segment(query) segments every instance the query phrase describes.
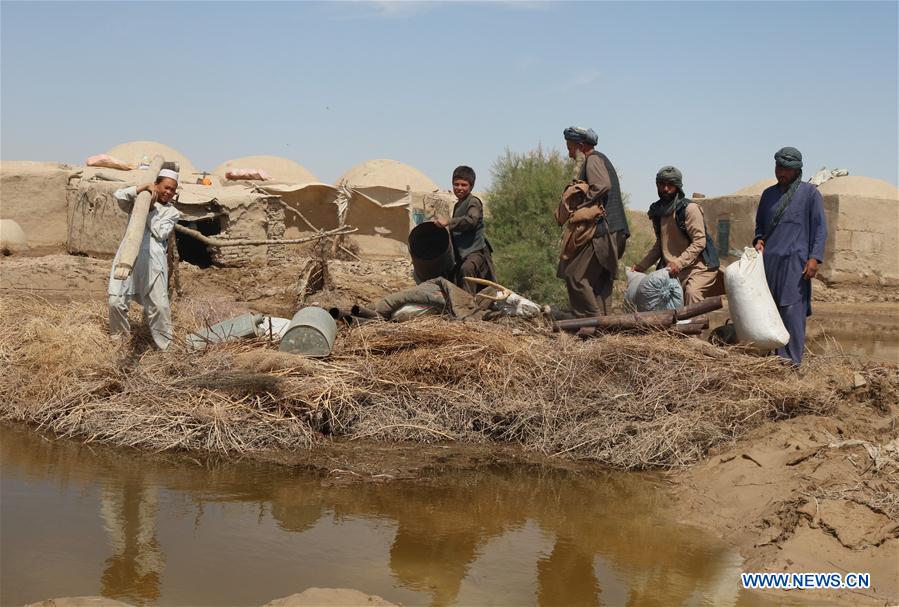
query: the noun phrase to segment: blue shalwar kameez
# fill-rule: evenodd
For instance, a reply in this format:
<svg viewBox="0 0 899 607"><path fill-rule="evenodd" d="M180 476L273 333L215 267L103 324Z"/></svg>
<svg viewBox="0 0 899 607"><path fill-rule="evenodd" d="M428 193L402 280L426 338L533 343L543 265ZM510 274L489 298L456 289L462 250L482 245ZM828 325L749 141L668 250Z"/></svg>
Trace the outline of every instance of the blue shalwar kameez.
<svg viewBox="0 0 899 607"><path fill-rule="evenodd" d="M764 239L763 258L768 285L790 337L789 344L777 350L777 354L792 361L796 366L800 364L804 353L806 318L811 315L811 281L803 278L803 272L807 261L813 258L823 263L827 230L822 197L816 186L802 181L776 227L770 231L772 221L781 201L782 192L777 185L767 188L762 194L756 216L755 240Z"/></svg>

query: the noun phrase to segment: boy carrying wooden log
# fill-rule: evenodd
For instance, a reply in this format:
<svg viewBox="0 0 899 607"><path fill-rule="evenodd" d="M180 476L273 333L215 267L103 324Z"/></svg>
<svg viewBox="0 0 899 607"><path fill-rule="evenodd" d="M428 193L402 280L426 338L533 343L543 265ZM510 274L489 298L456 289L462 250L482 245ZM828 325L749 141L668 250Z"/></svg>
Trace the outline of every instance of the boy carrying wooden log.
<svg viewBox="0 0 899 607"><path fill-rule="evenodd" d="M166 350L172 339L172 329L168 285L167 241L181 214L171 203L178 186L178 173L169 169L161 169L153 183L119 189L114 195L121 206L130 213L136 199L141 192L148 192L152 196L151 207L147 217L137 257L131 270L124 278L116 276L127 240L127 235L118 248L111 270L108 289L109 323L111 334L130 334L128 310L131 301L135 300L141 305L155 345L159 350Z"/></svg>

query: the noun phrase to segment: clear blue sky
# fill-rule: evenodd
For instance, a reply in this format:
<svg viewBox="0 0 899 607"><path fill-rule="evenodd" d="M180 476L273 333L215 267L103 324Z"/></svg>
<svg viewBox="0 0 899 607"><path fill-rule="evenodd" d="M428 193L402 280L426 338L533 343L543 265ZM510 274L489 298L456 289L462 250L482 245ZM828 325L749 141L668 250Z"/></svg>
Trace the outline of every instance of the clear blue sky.
<svg viewBox="0 0 899 607"><path fill-rule="evenodd" d="M818 2L446 3L16 2L0 3L0 120L0 158L81 162L88 156L129 140L153 139L177 148L203 170L240 155L275 154L297 160L326 182L358 163L371 158L391 158L412 164L446 188L455 165L471 164L480 175L476 190L490 185L489 168L504 149L563 148L561 131L570 124L593 127L638 209L655 199L654 174L665 163L682 168L687 190L721 195L773 174L773 153L784 144L798 147L805 155L807 177L824 164L897 183L897 2Z"/></svg>

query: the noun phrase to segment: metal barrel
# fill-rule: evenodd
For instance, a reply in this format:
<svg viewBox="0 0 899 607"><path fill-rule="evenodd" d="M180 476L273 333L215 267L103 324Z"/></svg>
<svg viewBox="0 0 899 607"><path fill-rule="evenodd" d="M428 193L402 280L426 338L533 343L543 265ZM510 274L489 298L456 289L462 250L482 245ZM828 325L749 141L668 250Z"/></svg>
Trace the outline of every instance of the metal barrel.
<svg viewBox="0 0 899 607"><path fill-rule="evenodd" d="M337 326L335 320L328 311L319 307L311 306L302 309L295 314L286 331L279 347L280 351L303 355L311 357L324 357L329 356L333 348L337 332Z"/></svg>
<svg viewBox="0 0 899 607"><path fill-rule="evenodd" d="M450 234L447 229L433 222L422 222L410 232L408 239L408 246L414 270L416 282L420 282L439 277L452 278L452 274L455 267L455 259Z"/></svg>

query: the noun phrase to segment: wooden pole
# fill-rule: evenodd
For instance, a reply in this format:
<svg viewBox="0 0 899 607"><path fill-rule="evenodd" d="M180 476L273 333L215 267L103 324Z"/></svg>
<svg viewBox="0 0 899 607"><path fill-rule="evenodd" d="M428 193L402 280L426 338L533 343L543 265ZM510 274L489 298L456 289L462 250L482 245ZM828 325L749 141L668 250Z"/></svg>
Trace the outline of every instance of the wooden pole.
<svg viewBox="0 0 899 607"><path fill-rule="evenodd" d="M153 196L151 192L145 191L138 195L133 205L121 246L121 253L114 272L114 279L124 280L130 275L136 262L143 236ZM154 182L165 161L162 156L156 155L151 163L147 173L148 177L141 186Z"/></svg>
<svg viewBox="0 0 899 607"><path fill-rule="evenodd" d="M672 309L663 311L613 315L567 320L557 321L553 326L558 330L576 330L586 327L593 327L605 329L618 329L622 330L644 328L662 328L672 326L675 322L675 315Z"/></svg>
<svg viewBox="0 0 899 607"><path fill-rule="evenodd" d="M555 331L563 330L576 331L582 328L593 327L598 329L613 330L625 330L663 328L672 326L679 320L689 319L721 308L723 304L721 296L715 296L675 310L669 310L593 317L556 321L553 326Z"/></svg>
<svg viewBox="0 0 899 607"><path fill-rule="evenodd" d="M220 239L208 237L197 231L176 223L175 230L181 233L192 237L209 246L219 247L238 246L251 246L281 244L297 244L314 241L319 239L356 232L357 228L338 228L308 237L296 239L270 240L236 239Z"/></svg>
<svg viewBox="0 0 899 607"><path fill-rule="evenodd" d="M722 296L713 296L715 297L706 298L696 303L687 305L676 310L676 316L678 320L682 320L690 318L714 311L723 307Z"/></svg>

